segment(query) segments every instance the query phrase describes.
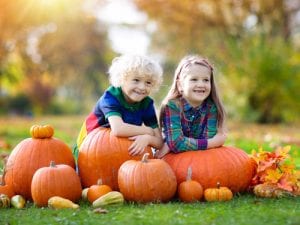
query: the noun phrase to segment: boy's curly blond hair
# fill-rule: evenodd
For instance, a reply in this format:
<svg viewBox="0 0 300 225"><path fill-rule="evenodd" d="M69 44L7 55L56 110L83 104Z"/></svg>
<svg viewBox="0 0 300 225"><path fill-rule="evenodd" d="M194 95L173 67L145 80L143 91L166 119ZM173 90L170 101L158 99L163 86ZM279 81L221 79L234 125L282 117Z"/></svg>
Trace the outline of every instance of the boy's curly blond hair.
<svg viewBox="0 0 300 225"><path fill-rule="evenodd" d="M153 82L152 91L157 91L162 82L162 77L163 71L160 65L156 62L146 56L140 55L123 55L113 59L112 64L108 71L110 83L115 87L119 87L123 85L125 80L129 77L135 75L149 77Z"/></svg>

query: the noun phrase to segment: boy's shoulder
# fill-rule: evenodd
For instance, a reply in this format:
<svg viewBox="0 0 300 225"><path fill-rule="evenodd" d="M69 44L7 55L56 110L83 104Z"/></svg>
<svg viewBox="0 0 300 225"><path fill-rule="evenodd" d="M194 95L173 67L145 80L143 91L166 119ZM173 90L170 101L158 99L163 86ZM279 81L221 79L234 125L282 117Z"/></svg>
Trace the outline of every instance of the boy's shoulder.
<svg viewBox="0 0 300 225"><path fill-rule="evenodd" d="M145 108L149 107L149 105L153 105L153 101L154 102L152 98L148 96L146 97L140 102L133 104L131 104L127 103L123 94L121 87L117 87L111 86L104 92L103 96L104 96L107 98L113 98L119 102L120 104L126 108L134 109L138 109Z"/></svg>

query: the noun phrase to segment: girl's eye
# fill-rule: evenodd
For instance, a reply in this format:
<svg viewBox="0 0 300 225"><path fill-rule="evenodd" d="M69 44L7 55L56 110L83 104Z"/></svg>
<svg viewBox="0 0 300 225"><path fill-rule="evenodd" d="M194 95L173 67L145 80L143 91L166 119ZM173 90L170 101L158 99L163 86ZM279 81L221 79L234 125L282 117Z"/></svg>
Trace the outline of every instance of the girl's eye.
<svg viewBox="0 0 300 225"><path fill-rule="evenodd" d="M191 78L190 81L196 82L198 80L195 78Z"/></svg>
<svg viewBox="0 0 300 225"><path fill-rule="evenodd" d="M135 78L132 80L137 83L138 81L139 83L139 79Z"/></svg>
<svg viewBox="0 0 300 225"><path fill-rule="evenodd" d="M204 79L204 83L205 81L206 83L211 81L208 79Z"/></svg>

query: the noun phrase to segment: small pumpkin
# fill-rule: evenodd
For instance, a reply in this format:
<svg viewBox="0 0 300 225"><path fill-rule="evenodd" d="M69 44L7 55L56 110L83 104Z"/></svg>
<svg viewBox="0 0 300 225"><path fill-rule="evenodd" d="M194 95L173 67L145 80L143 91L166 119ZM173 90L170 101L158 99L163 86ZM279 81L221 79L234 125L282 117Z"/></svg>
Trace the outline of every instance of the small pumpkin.
<svg viewBox="0 0 300 225"><path fill-rule="evenodd" d="M82 191L81 197L83 201L87 201L88 200L87 195L88 189L90 188L84 188Z"/></svg>
<svg viewBox="0 0 300 225"><path fill-rule="evenodd" d="M87 194L87 198L90 203L92 203L97 199L102 196L112 191L111 187L102 183L102 179L99 179L97 183L98 184L93 185L89 188L88 189Z"/></svg>
<svg viewBox="0 0 300 225"><path fill-rule="evenodd" d="M220 183L218 181L217 184L217 188L209 188L204 191L204 196L205 200L209 202L214 201L228 201L232 199L233 198L233 194L231 190L227 187L220 187Z"/></svg>
<svg viewBox="0 0 300 225"><path fill-rule="evenodd" d="M16 195L12 197L11 200L11 205L15 208L20 209L24 208L26 204L26 200L20 195Z"/></svg>
<svg viewBox="0 0 300 225"><path fill-rule="evenodd" d="M192 169L190 166L188 169L186 181L181 182L178 187L178 196L181 201L186 202L192 202L201 200L201 199L203 195L203 189L200 183L194 180L192 180Z"/></svg>
<svg viewBox="0 0 300 225"><path fill-rule="evenodd" d="M10 198L8 196L4 194L0 194L0 208L9 208L10 206Z"/></svg>
<svg viewBox="0 0 300 225"><path fill-rule="evenodd" d="M54 196L59 196L68 199L72 201L76 201L81 198L82 188L81 189L80 179L75 170L71 167L63 164L59 165L54 165L56 164L51 160L50 166L41 168L36 171L32 179L31 190L32 196L34 203L38 206L47 206L48 202L48 199Z"/></svg>
<svg viewBox="0 0 300 225"><path fill-rule="evenodd" d="M6 164L4 181L7 185L11 186L15 193L21 195L28 200L32 200L31 191L31 184L32 178L34 174L39 168L48 166L52 160L59 164L66 164L74 168L75 168L75 161L72 152L71 148L62 141L58 139L53 137L49 138L37 138L37 136L34 138L27 138L23 140L14 148L9 156Z"/></svg>
<svg viewBox="0 0 300 225"><path fill-rule="evenodd" d="M32 138L51 138L54 134L54 128L50 125L35 125L31 126L30 131L30 135L31 133Z"/></svg>
<svg viewBox="0 0 300 225"><path fill-rule="evenodd" d="M164 161L160 159L148 159L149 153L145 153L141 161L133 160L129 160L123 163L120 168L118 174L118 182L120 190L126 200L131 201L144 203L151 202L167 202L173 197L176 192L177 187L177 183L175 175L170 166Z"/></svg>

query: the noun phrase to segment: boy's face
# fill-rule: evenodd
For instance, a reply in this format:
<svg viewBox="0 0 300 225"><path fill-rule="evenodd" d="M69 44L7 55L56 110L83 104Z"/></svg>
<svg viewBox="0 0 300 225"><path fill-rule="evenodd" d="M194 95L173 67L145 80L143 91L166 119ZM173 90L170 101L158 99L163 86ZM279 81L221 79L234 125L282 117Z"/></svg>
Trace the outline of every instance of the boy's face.
<svg viewBox="0 0 300 225"><path fill-rule="evenodd" d="M153 87L153 80L148 77L144 76L135 75L127 77L124 81L122 86L121 86L125 99L128 103L134 103L142 101L143 99L149 95Z"/></svg>

